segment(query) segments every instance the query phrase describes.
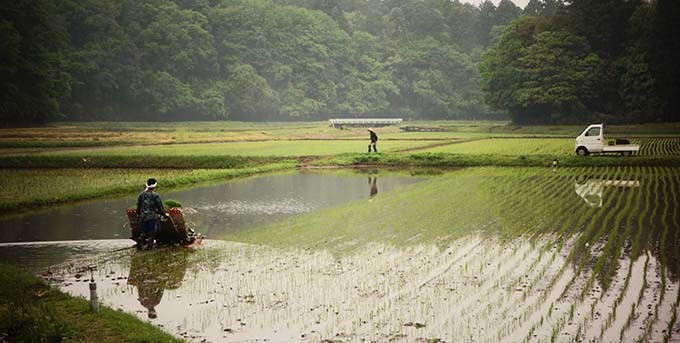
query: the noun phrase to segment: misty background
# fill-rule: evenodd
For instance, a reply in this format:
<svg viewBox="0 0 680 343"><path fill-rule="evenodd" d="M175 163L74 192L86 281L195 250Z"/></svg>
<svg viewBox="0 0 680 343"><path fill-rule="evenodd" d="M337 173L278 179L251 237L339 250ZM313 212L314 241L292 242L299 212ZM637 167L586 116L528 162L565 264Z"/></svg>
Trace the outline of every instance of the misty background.
<svg viewBox="0 0 680 343"><path fill-rule="evenodd" d="M392 117L407 119L510 119L517 123L579 123L596 120L618 123L678 121L677 88L678 32L674 21L678 13L678 1L602 0L530 0L524 3L506 0L472 3L442 0L178 0L16 0L0 4L0 98L0 117L5 125L32 125L58 120L232 120L255 121L322 120L333 118Z"/></svg>

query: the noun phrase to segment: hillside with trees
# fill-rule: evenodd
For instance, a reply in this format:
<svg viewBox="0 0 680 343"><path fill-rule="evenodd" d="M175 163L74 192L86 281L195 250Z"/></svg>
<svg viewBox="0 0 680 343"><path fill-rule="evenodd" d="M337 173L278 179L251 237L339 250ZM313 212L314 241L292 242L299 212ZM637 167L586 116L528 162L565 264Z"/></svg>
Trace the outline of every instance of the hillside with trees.
<svg viewBox="0 0 680 343"><path fill-rule="evenodd" d="M488 104L497 109L507 110L512 120L517 123L571 123L598 120L614 123L632 123L679 120L677 100L678 88L678 68L670 61L679 59L678 50L677 26L670 23L678 14L678 2L669 0L647 1L609 0L603 1L573 0L555 10L555 16L522 16L505 27L498 41L483 57L480 65L481 83Z"/></svg>
<svg viewBox="0 0 680 343"><path fill-rule="evenodd" d="M661 9L678 6L670 1L652 2L613 0L591 5L589 1L531 0L524 10L507 0L501 0L497 6L488 0L477 6L449 0L179 0L15 0L0 4L1 117L4 124L35 124L57 120L237 120L252 121L323 120L334 117L399 117L407 119L500 119L509 117L523 123L570 122L587 118L612 118L624 122L651 121L659 119L677 120L673 104L677 83L670 68L676 53L659 47L672 45L673 13Z"/></svg>

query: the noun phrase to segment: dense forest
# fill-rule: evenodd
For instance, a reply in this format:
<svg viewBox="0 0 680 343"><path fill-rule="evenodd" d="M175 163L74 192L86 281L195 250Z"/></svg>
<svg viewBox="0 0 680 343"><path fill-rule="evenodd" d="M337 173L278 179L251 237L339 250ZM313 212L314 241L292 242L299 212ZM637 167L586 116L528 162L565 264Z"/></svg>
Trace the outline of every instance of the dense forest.
<svg viewBox="0 0 680 343"><path fill-rule="evenodd" d="M677 121L677 38L677 1L607 0L531 0L523 10L508 0L476 6L453 0L16 0L0 3L0 97L0 117L5 124L33 124L56 120L323 120L335 117L398 117L406 119L482 119L509 118L518 123L563 123L600 119L612 122Z"/></svg>

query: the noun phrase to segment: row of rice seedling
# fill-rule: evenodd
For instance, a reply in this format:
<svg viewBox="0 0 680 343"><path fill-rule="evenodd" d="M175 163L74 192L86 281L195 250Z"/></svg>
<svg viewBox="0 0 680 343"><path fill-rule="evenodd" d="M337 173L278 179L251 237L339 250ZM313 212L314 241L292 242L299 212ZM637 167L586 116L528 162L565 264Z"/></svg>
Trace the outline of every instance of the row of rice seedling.
<svg viewBox="0 0 680 343"><path fill-rule="evenodd" d="M630 281L634 267L634 260L629 258L628 265L625 276L617 277L611 275L616 272L614 267L619 265L618 261L619 255L618 251L610 250L610 254L617 258L614 262L614 266L609 266L609 274L606 278L617 280L624 279L623 284L617 291L614 301L610 302L611 310L606 315L606 319L602 325L599 335L600 340L604 337L605 333L611 326L616 318L618 307L623 301L630 285ZM622 234L618 236L619 238L617 243L610 246L622 247L622 253L630 252L625 244L630 241L632 234L634 216L624 215L633 209L632 204L639 204L640 200L641 192L631 192L634 196L628 197L628 201L624 210L617 214L617 223L614 227L619 227L619 224L623 221L622 217L626 217Z"/></svg>
<svg viewBox="0 0 680 343"><path fill-rule="evenodd" d="M650 212L653 208L652 204L653 200L649 198L654 196L653 188L656 184L652 182L644 182L641 186L640 192L642 199L641 204L637 210L638 215L635 230L636 231L632 238L632 246L630 254L632 260L640 257L649 247L645 242L647 241L647 233L651 230L645 225L645 221ZM643 269L641 273L643 276L637 293L634 300L626 303L630 308L625 317L619 320L619 323L611 326L619 330L617 334L618 339L622 341L628 330L632 327L634 319L636 316L636 312L641 306L641 302L645 293L648 289L648 274L650 263L650 254L645 253L646 256ZM646 170L647 174L653 174L652 170ZM631 271L628 278L635 276ZM622 310L627 310L625 305Z"/></svg>
<svg viewBox="0 0 680 343"><path fill-rule="evenodd" d="M492 138L460 142L428 148L425 148L421 151L460 154L466 154L481 155L488 154L518 156L538 155L563 156L567 156L574 155L574 139L568 138ZM639 138L633 139L633 143L641 144L640 151L637 155L646 156L676 156L680 155L680 138Z"/></svg>
<svg viewBox="0 0 680 343"><path fill-rule="evenodd" d="M591 312L589 309L593 304L592 298L586 298L592 288L594 278L596 271L594 267L595 261L602 256L601 252L605 243L600 238L605 231L605 226L601 225L605 218L598 216L588 218L583 224L585 227L578 237L576 244L570 253L568 259L574 261L576 277L572 279L562 291L562 297L570 300L568 312L564 310L554 312L552 318L557 321L557 325L553 326L552 331L555 333L560 332L573 336L579 333L578 326L574 326L577 319L573 316L577 315L579 320L587 320L587 313ZM618 203L614 196L604 200L602 207L610 209L605 213L610 213L613 206ZM615 174L616 170L610 170L611 175Z"/></svg>
<svg viewBox="0 0 680 343"><path fill-rule="evenodd" d="M638 196L631 195L635 192L631 191L626 196L620 195L615 202L618 204L623 203L623 205L618 205L620 209L614 210L617 214L615 218L610 217L608 222L602 222L594 225L603 227L608 229L612 229L615 234L609 237L605 247L605 254L601 254L595 268L594 275L600 275L601 283L608 284L607 279L611 278L612 272L618 268L618 252L618 248L625 252L623 248L623 242L628 241L621 238L629 236L634 216L639 212L639 207L641 203ZM631 174L628 172L621 173L624 178L628 175L639 176L639 171L635 171ZM608 266L608 271L597 271L597 264L604 266ZM644 249L645 244L636 244L636 249ZM624 231L620 239L618 235L621 229ZM600 230L595 236L602 235L604 232ZM668 174L678 173L670 170L667 170ZM621 223L626 223L625 228L620 228ZM629 266L629 271L626 275L630 276L630 271L633 268ZM650 217L653 218L657 216L653 212ZM651 191L646 194L655 194L656 192ZM616 178L618 174L614 173L612 177ZM669 267L662 264L664 270ZM643 229L649 231L649 226ZM659 227L652 224L651 227ZM587 291L587 287L581 292ZM607 328L606 324L603 328L603 330ZM657 173L652 170L651 174ZM594 309L594 302L591 308ZM677 207L677 201L674 206Z"/></svg>
<svg viewBox="0 0 680 343"><path fill-rule="evenodd" d="M572 249L571 257L577 264L577 273L582 273L587 275L583 283L571 284L564 288L578 287L579 298L583 298L596 280L605 287L610 283L606 280L613 277L612 271L619 270L618 262L613 260L623 249L624 242L623 235L630 231L630 227L621 227L622 223L632 223L635 213L639 213L641 204L639 193L643 192L646 198L654 193L653 187L646 191L636 187L629 189L618 186L612 186L603 190L604 201L601 207L588 205L567 187L563 192L555 194L558 185L573 184L574 178L585 170L575 169L545 173L550 169L527 169L519 173L515 170L509 169L486 168L476 170L475 176L482 179L482 184L476 181L478 192L482 194L472 198L463 198L469 203L477 202L476 207L483 203L488 212L484 214L490 218L497 217L491 227L501 232L522 232L521 221L516 219L520 216L526 218L525 227L536 234L541 231L552 230L581 235L576 248ZM653 168L648 170L637 168L606 168L594 172L592 179L597 181L638 179L644 185L655 183L654 178L669 173L676 173L675 168L664 171ZM544 206L528 199L549 199L560 205ZM591 301L582 306L584 313L593 313L595 303ZM460 183L470 183L474 176L459 173ZM597 253L591 249L583 249L588 243L594 246L598 242ZM647 249L644 241L634 245L639 249ZM645 221L657 215L653 212L644 216ZM575 210L555 211L556 206ZM566 313L563 322L566 323L570 313ZM514 192L507 192L512 184ZM598 249L605 249L606 255ZM579 234L579 228L585 230ZM655 204L650 197L651 204Z"/></svg>
<svg viewBox="0 0 680 343"><path fill-rule="evenodd" d="M525 313L532 315L533 321L526 325L531 325L528 332L523 332L527 335L524 338L525 341L532 341L533 334L537 328L542 326L545 318L545 312L549 313L547 319L552 316L552 309L556 300L560 298L567 288L573 275L569 269L562 265L552 265L552 271L543 285L544 289L552 289L552 291L543 293L535 297L536 301L534 305L524 309ZM555 223L563 222L565 227L569 226L564 220L564 215L573 213L574 207L560 208L559 207L546 209L548 213L552 213L556 217ZM556 188L555 197L546 203L561 204L566 204L571 203L566 198L558 198L560 186ZM551 247L552 260L556 261L557 253L563 250L557 248L557 240L551 240L551 243L547 246ZM572 246L578 235L569 240L573 242L568 244L563 238L560 241L559 247L568 246ZM543 312L535 313L528 312L537 310L543 308ZM553 184L563 184L561 181ZM565 321L558 320L558 324ZM561 233L558 237L564 237ZM562 218L557 218L562 215Z"/></svg>
<svg viewBox="0 0 680 343"><path fill-rule="evenodd" d="M246 323L242 333L281 328L293 329L279 332L315 340L379 341L433 339L476 342L617 341L676 339L672 331L678 306L677 277L677 240L678 189L680 185L680 169L624 167L580 168L478 168L455 171L362 201L293 218L246 232L232 233L223 238L256 245L229 243L232 247L206 251L206 266L182 281L212 303L186 308L191 317L183 323L168 322L166 327L178 327L192 321L223 335L222 323L234 323L237 318ZM176 306L175 296L187 296L179 290L168 294L168 300Z"/></svg>
<svg viewBox="0 0 680 343"><path fill-rule="evenodd" d="M578 330L575 336L576 338L585 333L580 330L588 324L596 315L595 309L604 310L603 302L610 293L602 290L610 290L612 279L616 274L622 275L619 270L620 248L617 244L619 235L621 230L619 223L613 214L623 213L624 211L628 210L632 192L620 192L616 199L616 207L609 210L607 215L597 225L603 228L609 228L605 243L597 248L597 254L593 258L587 279L581 287L580 301L582 304L579 311L581 315L578 319ZM590 335L597 335L597 330L595 329ZM604 326L602 322L595 323Z"/></svg>
<svg viewBox="0 0 680 343"><path fill-rule="evenodd" d="M434 147L423 151L461 154L482 154L511 155L515 156L522 155L549 155L560 156L573 155L574 143L574 139L560 138L493 138L491 139L477 140Z"/></svg>
<svg viewBox="0 0 680 343"><path fill-rule="evenodd" d="M646 138L634 140L632 141L640 143L640 155L674 156L680 155L680 138Z"/></svg>
<svg viewBox="0 0 680 343"><path fill-rule="evenodd" d="M613 229L616 234L609 236L604 246L606 253L601 254L595 265L600 264L607 267L612 262L616 264L613 260L618 258L618 253L613 253L614 247L621 246L627 240L621 240L619 235L627 236L630 231L630 225L639 205L639 196L631 195L635 192L628 192L628 194L619 196L615 202L619 204L618 214L613 218L611 218L607 221L596 224L598 226L602 226ZM597 274L603 275L598 278L602 280L607 280L606 270L600 270ZM622 177L626 177L631 173L625 172L619 173ZM591 317L594 310L594 302L590 306ZM626 227L619 228L622 223L626 223ZM619 268L612 265L608 267L612 269ZM608 324L601 328L603 330L607 328ZM626 213L626 219L621 214L622 213ZM630 271L623 274L630 275ZM625 230L620 234L619 230ZM632 173L637 175L637 172ZM629 271L632 269L629 267Z"/></svg>
<svg viewBox="0 0 680 343"><path fill-rule="evenodd" d="M537 294L536 289L558 281L561 274L560 269L555 263L559 249L544 249L539 249L539 258L534 261L539 263L529 265L530 272L525 275L526 279L521 277L517 282L523 289L520 298L514 299L523 303L525 307L517 308L516 303L512 302L499 311L505 316L510 316L514 318L528 318L535 317L533 312L546 303L545 297L548 293ZM529 178L533 180L522 189L506 189L505 191L513 191L525 194L530 201L524 206L517 206L515 210L510 212L518 211L525 218L537 218L537 221L514 222L510 225L522 227L530 234L536 230L540 230L545 223L540 212L546 211L559 215L561 209L549 206L559 204L561 182L555 182L554 175L550 177L545 173L537 178L537 174ZM525 329L519 329L520 335L514 334L515 338L522 336L521 332L534 332L538 318L533 318L533 324L525 325ZM503 327L498 330L498 337L504 336L504 332L511 331L511 327ZM543 247L552 247L552 244L547 244ZM548 182L534 182L543 180ZM512 284L513 290L516 285Z"/></svg>
<svg viewBox="0 0 680 343"><path fill-rule="evenodd" d="M670 249L670 252L672 252L680 250L680 232L676 229L680 227L680 206L676 206L672 207L671 214L672 236L671 243L667 245ZM680 290L672 308L672 315L665 329L664 340L665 343L670 340L671 334L676 326L680 326L677 316L678 312L678 307L680 304ZM672 204L678 204L680 200L678 197L678 189L680 185L673 184L671 188ZM675 255L676 254L669 254L670 265L680 266L680 263Z"/></svg>
<svg viewBox="0 0 680 343"><path fill-rule="evenodd" d="M646 243L642 242L634 248L637 250L646 248L655 250L654 246L663 245L665 228L664 225L660 225L658 220L660 217L657 209L668 208L666 201L666 205L660 204L660 200L666 197L663 191L659 191L659 186L665 183L669 178L662 173L655 181L653 186L646 187L650 196L654 199L648 199L647 203L651 204L643 210L641 217L647 217L644 221L647 225L638 228L640 234L650 232L651 230L651 235L645 235L651 240ZM642 295L651 292L654 297L654 303L650 302L650 306L654 306L653 317L646 319L648 317L643 315L641 319L637 313L637 320L644 320L646 330L641 333L642 337L649 336L653 327L660 325L658 318L658 309L664 302L664 295L667 290L666 283L668 279L666 275L666 270L673 270L674 268L667 265L665 255L660 253L655 253L659 258L658 262L660 271L658 275L658 279L661 286L655 289L651 290L647 287L647 282L643 283L640 292L640 296L637 302L638 306L637 312L646 312L643 306L639 306ZM621 337L623 337L624 328L621 328ZM640 238L645 237L644 234L636 236ZM632 223L631 219L625 222ZM634 327L640 327L636 323ZM632 321L630 317L627 321ZM637 253L632 254L637 256ZM663 330L656 330L660 332Z"/></svg>
<svg viewBox="0 0 680 343"><path fill-rule="evenodd" d="M603 288L608 288L610 282L610 278L618 267L618 256L620 249L621 238L619 239L621 231L620 222L624 216L621 216L631 210L630 203L632 198L633 192L620 192L615 199L615 205L607 211L601 222L594 224L602 228L596 236L602 236L604 232L608 232L606 242L596 261L594 262L592 275L582 294L585 296L585 293L597 276ZM617 172L613 178L622 178L625 180L629 180L629 175L624 172L621 168L617 168Z"/></svg>
<svg viewBox="0 0 680 343"><path fill-rule="evenodd" d="M655 243L652 249L656 250L662 267L660 273L661 283L659 287L660 291L656 299L658 299L654 305L653 316L651 320L646 323L646 330L639 340L649 340L653 330L662 331L667 324L659 322L659 312L664 310L664 307L673 309L677 308L677 295L672 292L678 292L678 285L668 286L668 279L666 273L669 257L668 255L674 252L667 249L667 245L674 246L677 242L669 242L668 237L670 229L669 226L669 216L674 210L670 208L671 189L673 187L677 188L669 178L661 177L658 186L661 189L656 191L661 195L657 199L655 208L658 208L660 213L654 221L654 223L661 227L660 234L655 239ZM670 299L666 299L666 295L669 290L671 294Z"/></svg>

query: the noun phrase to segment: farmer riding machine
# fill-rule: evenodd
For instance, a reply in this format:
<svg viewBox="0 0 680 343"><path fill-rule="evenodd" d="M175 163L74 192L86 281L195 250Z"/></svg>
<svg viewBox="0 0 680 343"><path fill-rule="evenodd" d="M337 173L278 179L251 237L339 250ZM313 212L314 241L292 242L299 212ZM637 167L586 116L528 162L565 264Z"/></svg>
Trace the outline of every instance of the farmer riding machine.
<svg viewBox="0 0 680 343"><path fill-rule="evenodd" d="M173 202L173 206L169 206L165 216L159 214L156 223L156 228L153 237L147 237L142 234L139 217L135 208L131 208L127 210L127 214L130 224L131 239L135 241L138 249L151 248L155 240L155 246L163 247L164 246L184 246L186 247L201 243L204 237L200 233L196 233L192 228L188 227L184 217L184 212L180 204Z"/></svg>

